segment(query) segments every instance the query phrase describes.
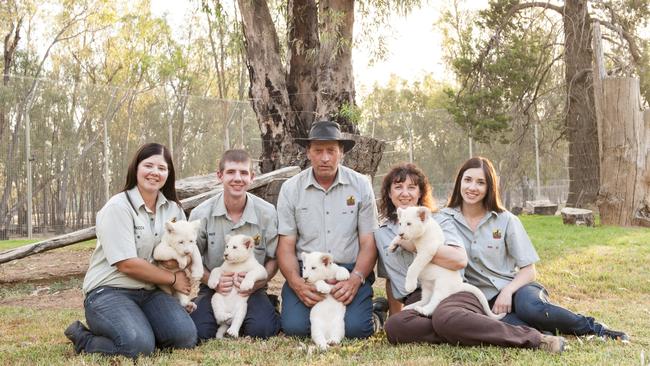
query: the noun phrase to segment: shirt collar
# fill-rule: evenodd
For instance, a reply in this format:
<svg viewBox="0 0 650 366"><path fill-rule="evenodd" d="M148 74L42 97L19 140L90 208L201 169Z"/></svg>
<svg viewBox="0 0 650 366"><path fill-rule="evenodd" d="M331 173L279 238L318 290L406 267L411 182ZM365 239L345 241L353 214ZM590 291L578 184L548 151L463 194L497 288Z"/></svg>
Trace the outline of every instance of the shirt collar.
<svg viewBox="0 0 650 366"><path fill-rule="evenodd" d="M240 219L240 223L247 222L253 224L258 224L258 219L254 207L252 194L246 192L246 203L242 215ZM225 206L224 195L223 191L218 195L214 204L213 211L213 216L226 216L229 220L230 218L227 214L227 210Z"/></svg>
<svg viewBox="0 0 650 366"><path fill-rule="evenodd" d="M136 209L137 210L144 206L146 211L150 211L146 207L143 199L136 185L127 191L128 195ZM165 196L159 190L156 202L156 209L160 208L160 207L168 202Z"/></svg>
<svg viewBox="0 0 650 366"><path fill-rule="evenodd" d="M470 228L466 221L459 206L455 207L446 207L441 211L446 213L453 217L454 219L468 228ZM490 218L494 217L498 217L498 213L492 210L487 212L485 216L481 220L477 228L479 227Z"/></svg>
<svg viewBox="0 0 650 366"><path fill-rule="evenodd" d="M332 184L329 189L330 191L334 187L339 184L349 184L349 179L346 171L341 167L343 166L339 164L337 168L337 173L335 178ZM316 180L314 176L313 167L308 168L308 177L307 184L304 189L306 189L312 186L325 191L325 190Z"/></svg>

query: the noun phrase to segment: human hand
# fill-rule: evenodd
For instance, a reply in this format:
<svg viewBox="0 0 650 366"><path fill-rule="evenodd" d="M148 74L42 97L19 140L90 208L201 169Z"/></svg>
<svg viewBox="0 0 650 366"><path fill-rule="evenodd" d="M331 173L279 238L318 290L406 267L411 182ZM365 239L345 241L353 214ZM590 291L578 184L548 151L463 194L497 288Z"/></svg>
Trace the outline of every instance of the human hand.
<svg viewBox="0 0 650 366"><path fill-rule="evenodd" d="M301 277L299 280L289 284L292 289L299 298L307 307L311 307L321 301L325 299L325 295L319 293L314 285L306 283Z"/></svg>
<svg viewBox="0 0 650 366"><path fill-rule="evenodd" d="M223 272L220 277L219 283L218 283L216 289L215 287L215 291L223 295L226 295L230 293L233 288L234 284L235 273L233 272Z"/></svg>
<svg viewBox="0 0 650 366"><path fill-rule="evenodd" d="M492 310L495 314L510 313L512 310L512 293L504 288L499 294L496 299L494 304Z"/></svg>
<svg viewBox="0 0 650 366"><path fill-rule="evenodd" d="M250 281L250 282L245 280L247 272L240 272L234 276L234 286L238 289L238 293L243 296L249 296L256 291L266 286L267 282L267 279L258 280L254 282Z"/></svg>
<svg viewBox="0 0 650 366"><path fill-rule="evenodd" d="M175 281L172 287L176 291L185 294L189 294L191 290L191 286L190 281L186 275L184 271L178 271L174 273L175 277Z"/></svg>
<svg viewBox="0 0 650 366"><path fill-rule="evenodd" d="M361 286L361 280L356 276L352 276L347 280L336 283L333 288L331 294L337 301L341 302L345 305L351 303L355 296Z"/></svg>

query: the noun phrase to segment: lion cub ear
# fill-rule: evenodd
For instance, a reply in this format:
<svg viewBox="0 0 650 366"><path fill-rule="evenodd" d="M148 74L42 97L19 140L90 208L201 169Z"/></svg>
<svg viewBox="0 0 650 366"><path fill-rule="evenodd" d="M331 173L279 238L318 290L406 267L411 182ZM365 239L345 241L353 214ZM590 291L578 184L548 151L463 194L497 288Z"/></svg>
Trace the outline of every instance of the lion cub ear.
<svg viewBox="0 0 650 366"><path fill-rule="evenodd" d="M424 222L426 219L430 211L428 208L424 207L419 207L417 211L418 216L420 220L420 221Z"/></svg>
<svg viewBox="0 0 650 366"><path fill-rule="evenodd" d="M247 238L244 242L244 244L248 250L249 249L254 245L254 242L252 238L248 237Z"/></svg>
<svg viewBox="0 0 650 366"><path fill-rule="evenodd" d="M174 232L174 226L172 221L168 221L166 222L165 223L165 230L170 234Z"/></svg>
<svg viewBox="0 0 650 366"><path fill-rule="evenodd" d="M333 261L333 257L329 254L322 254L321 257L321 262L322 262L324 266L329 266Z"/></svg>

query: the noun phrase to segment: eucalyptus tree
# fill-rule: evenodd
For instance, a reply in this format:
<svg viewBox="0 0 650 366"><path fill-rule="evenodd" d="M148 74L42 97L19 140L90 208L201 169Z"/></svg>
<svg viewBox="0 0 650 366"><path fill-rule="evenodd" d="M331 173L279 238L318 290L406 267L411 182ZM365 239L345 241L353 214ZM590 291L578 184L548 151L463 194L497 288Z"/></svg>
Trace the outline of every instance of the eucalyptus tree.
<svg viewBox="0 0 650 366"><path fill-rule="evenodd" d="M495 0L490 2L490 7L471 20L467 13L450 11L445 18L444 27L452 40L448 55L460 82L459 90L451 93L456 103L449 109L457 122L465 127L470 136L483 141L492 139L510 126L510 115L519 114L531 122L537 119L534 114L546 107L537 102L543 96L562 86L565 102L560 106L564 123L560 127L568 143L568 166L570 183L568 205L583 206L595 203L599 186L599 172L598 139L592 83L592 21L598 20L612 31L606 40L611 41L611 50L618 50L609 60L618 66L619 72L640 74L646 86L647 70L647 40L640 39L637 32L646 24L650 10L648 2L633 1L601 1L569 0L558 2L543 2L508 0ZM557 65L561 65L563 76L561 84L554 84L553 74Z"/></svg>
<svg viewBox="0 0 650 366"><path fill-rule="evenodd" d="M238 0L245 39L246 60L249 73L250 87L249 95L260 126L263 150L261 170L265 172L288 165L301 163L301 151L293 138L306 136L313 121L326 117L338 121L345 132L359 132L355 122L357 118L352 60L353 31L356 15L372 17L368 9L372 7L374 16L383 19L392 11L407 12L419 1L290 0L286 4L286 12L276 19L272 15L273 2L262 0ZM286 29L286 33L279 33L279 29ZM357 3L360 11L355 13ZM281 45L281 38L287 41Z"/></svg>

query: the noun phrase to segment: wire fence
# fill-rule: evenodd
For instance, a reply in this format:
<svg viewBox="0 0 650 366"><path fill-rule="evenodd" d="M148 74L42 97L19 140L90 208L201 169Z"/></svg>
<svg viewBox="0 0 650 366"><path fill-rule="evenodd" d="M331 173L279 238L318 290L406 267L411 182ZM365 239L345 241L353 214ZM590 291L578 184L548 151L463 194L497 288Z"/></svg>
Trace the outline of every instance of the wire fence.
<svg viewBox="0 0 650 366"><path fill-rule="evenodd" d="M50 236L94 225L96 213L109 197L122 189L129 160L141 143L155 141L165 144L172 150L178 179L213 172L219 156L228 148L239 147L248 150L254 158L261 155L261 135L254 112L249 101L231 101L201 96L179 95L165 87L143 90L134 90L60 81L11 78L8 83L0 88L0 240L26 236L28 229L27 199L29 189L28 172L30 168L33 211L31 217L33 232L38 236ZM520 205L526 200L539 198L536 194L533 152L529 141L507 144L475 143L468 140L467 133L455 124L444 110L394 112L381 115L364 114L360 127L362 133L387 141L387 148L373 183L377 191L382 178L394 163L411 160L422 167L432 183L437 201L444 204L451 189L451 181L459 165L469 156L470 146L474 154L490 157L497 165L504 190L504 200L509 206ZM555 202L562 202L567 196L565 153L561 148L541 155L543 170L541 194Z"/></svg>

